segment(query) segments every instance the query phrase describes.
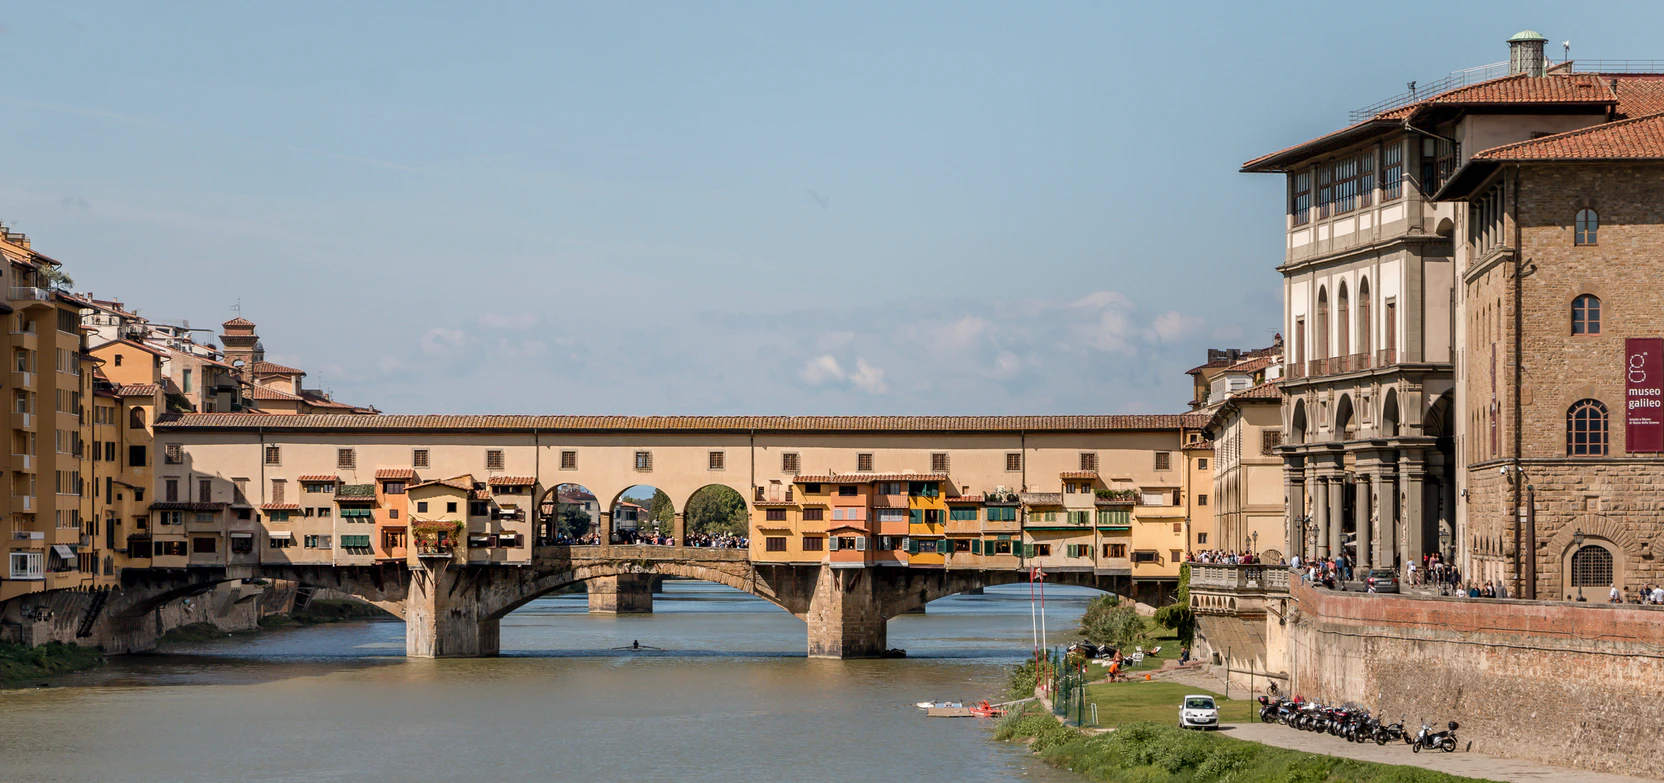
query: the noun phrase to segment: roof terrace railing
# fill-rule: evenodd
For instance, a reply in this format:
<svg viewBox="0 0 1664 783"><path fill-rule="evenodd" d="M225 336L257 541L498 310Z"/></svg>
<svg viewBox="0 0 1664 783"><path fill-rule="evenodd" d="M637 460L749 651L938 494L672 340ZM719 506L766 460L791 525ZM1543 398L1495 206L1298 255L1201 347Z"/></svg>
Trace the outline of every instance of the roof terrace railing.
<svg viewBox="0 0 1664 783"><path fill-rule="evenodd" d="M1586 73L1664 74L1664 60L1573 60L1570 64L1574 72Z"/></svg>
<svg viewBox="0 0 1664 783"><path fill-rule="evenodd" d="M1452 72L1442 79L1424 84L1412 82L1415 87L1407 91L1349 113L1349 120L1354 123L1366 120L1382 112L1422 100L1462 87L1508 75L1509 63L1504 61Z"/></svg>

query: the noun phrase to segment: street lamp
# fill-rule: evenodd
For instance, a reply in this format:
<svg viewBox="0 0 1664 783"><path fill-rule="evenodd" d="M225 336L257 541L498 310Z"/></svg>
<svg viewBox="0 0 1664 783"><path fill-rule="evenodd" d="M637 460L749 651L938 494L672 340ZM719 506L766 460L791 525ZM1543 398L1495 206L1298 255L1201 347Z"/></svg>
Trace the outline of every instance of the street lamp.
<svg viewBox="0 0 1664 783"><path fill-rule="evenodd" d="M1585 540L1585 535L1579 526L1574 533L1573 538L1574 552L1577 550L1582 548Z"/></svg>
<svg viewBox="0 0 1664 783"><path fill-rule="evenodd" d="M1251 533L1250 538L1252 542L1250 551L1256 553L1258 552L1257 544L1258 532L1255 531Z"/></svg>

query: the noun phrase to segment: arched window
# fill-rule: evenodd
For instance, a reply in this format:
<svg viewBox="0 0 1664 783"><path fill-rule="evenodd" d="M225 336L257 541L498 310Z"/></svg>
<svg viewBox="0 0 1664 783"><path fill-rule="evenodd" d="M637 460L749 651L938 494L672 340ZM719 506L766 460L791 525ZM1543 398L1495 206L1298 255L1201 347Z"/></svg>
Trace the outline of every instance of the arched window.
<svg viewBox="0 0 1664 783"><path fill-rule="evenodd" d="M1349 324L1350 314L1348 291L1344 282L1339 287L1337 303L1338 308L1337 315L1337 357L1345 357L1350 355L1350 343L1349 338L1350 322Z"/></svg>
<svg viewBox="0 0 1664 783"><path fill-rule="evenodd" d="M1316 343L1314 347L1314 359L1320 359L1328 358L1329 334L1329 305L1326 289L1320 287L1317 304Z"/></svg>
<svg viewBox="0 0 1664 783"><path fill-rule="evenodd" d="M135 406L131 411L130 416L130 429L143 429L145 426L145 420L144 409Z"/></svg>
<svg viewBox="0 0 1664 783"><path fill-rule="evenodd" d="M1608 454L1608 412L1606 406L1597 400L1585 399L1572 404L1567 415L1567 455L1572 456L1604 456Z"/></svg>
<svg viewBox="0 0 1664 783"><path fill-rule="evenodd" d="M1369 282L1365 279L1360 282L1358 292L1358 326L1357 353L1365 355L1369 354L1371 350L1371 308Z"/></svg>
<svg viewBox="0 0 1664 783"><path fill-rule="evenodd" d="M1599 298L1591 294L1584 294L1575 298L1572 305L1572 335L1597 335L1601 333L1601 315L1600 311L1601 303Z"/></svg>
<svg viewBox="0 0 1664 783"><path fill-rule="evenodd" d="M1571 561L1572 587L1607 587L1614 584L1614 564L1611 552L1599 545L1585 545L1574 553Z"/></svg>
<svg viewBox="0 0 1664 783"><path fill-rule="evenodd" d="M1599 220L1597 212L1590 208L1584 208L1577 211L1575 218L1574 245L1596 245L1599 226Z"/></svg>

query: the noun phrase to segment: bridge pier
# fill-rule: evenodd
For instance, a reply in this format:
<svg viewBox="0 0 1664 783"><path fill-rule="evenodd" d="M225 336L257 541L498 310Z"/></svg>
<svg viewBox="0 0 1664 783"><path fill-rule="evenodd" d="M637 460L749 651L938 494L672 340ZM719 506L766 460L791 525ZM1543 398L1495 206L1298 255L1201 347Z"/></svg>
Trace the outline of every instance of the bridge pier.
<svg viewBox="0 0 1664 783"><path fill-rule="evenodd" d="M834 569L827 565L821 565L805 618L808 625L808 656L814 658L867 658L880 656L887 647L887 626L870 569Z"/></svg>
<svg viewBox="0 0 1664 783"><path fill-rule="evenodd" d="M596 577L588 581L589 613L594 614L647 614L653 611L652 591L654 576L650 574L625 574L617 576Z"/></svg>
<svg viewBox="0 0 1664 783"><path fill-rule="evenodd" d="M406 606L406 657L426 658L495 656L500 652L500 621L484 616L478 594L482 586L487 586L492 577L490 567L478 569L447 568L448 561L435 565L425 563L413 569Z"/></svg>

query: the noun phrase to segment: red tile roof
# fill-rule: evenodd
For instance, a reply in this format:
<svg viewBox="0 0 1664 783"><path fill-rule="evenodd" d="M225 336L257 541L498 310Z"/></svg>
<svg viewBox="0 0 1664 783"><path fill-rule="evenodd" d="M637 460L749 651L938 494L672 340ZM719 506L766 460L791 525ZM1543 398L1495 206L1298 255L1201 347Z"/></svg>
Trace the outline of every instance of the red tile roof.
<svg viewBox="0 0 1664 783"><path fill-rule="evenodd" d="M1615 112L1619 119L1629 119L1664 112L1664 74L1663 75L1637 76L1617 77L1616 94L1619 102Z"/></svg>
<svg viewBox="0 0 1664 783"><path fill-rule="evenodd" d="M308 474L299 476L297 480L303 482L334 482L338 483L340 480L336 475L330 474Z"/></svg>
<svg viewBox="0 0 1664 783"><path fill-rule="evenodd" d="M245 399L260 401L260 400L275 401L305 401L301 397L268 387L257 385L253 385L247 389L244 395Z"/></svg>
<svg viewBox="0 0 1664 783"><path fill-rule="evenodd" d="M153 396L162 390L161 384L132 384L121 386L116 389L116 393L123 397L144 396Z"/></svg>
<svg viewBox="0 0 1664 783"><path fill-rule="evenodd" d="M270 503L264 504L259 508L265 511L286 511L299 510L300 506L297 504L287 503L283 504Z"/></svg>
<svg viewBox="0 0 1664 783"><path fill-rule="evenodd" d="M239 316L222 323L222 327L255 327L254 323Z"/></svg>
<svg viewBox="0 0 1664 783"><path fill-rule="evenodd" d="M470 492L474 489L471 475L465 474L464 475L443 479L430 480L411 485L407 490L436 485L441 485Z"/></svg>
<svg viewBox="0 0 1664 783"><path fill-rule="evenodd" d="M530 476L491 476L487 482L489 486L531 486L535 484L537 478Z"/></svg>
<svg viewBox="0 0 1664 783"><path fill-rule="evenodd" d="M236 413L188 413L159 418L158 425L174 429L232 430L262 428L266 430L467 431L579 431L820 432L996 432L1133 431L1199 429L1206 424L1207 416L1197 414L1005 416L548 416L500 415L376 415L308 414L279 417L281 422L269 417Z"/></svg>
<svg viewBox="0 0 1664 783"><path fill-rule="evenodd" d="M1091 471L1065 471L1060 474L1060 478L1065 480L1098 479L1100 474L1095 470Z"/></svg>
<svg viewBox="0 0 1664 783"><path fill-rule="evenodd" d="M947 503L981 503L984 499L983 495L978 494L976 495L964 495L953 497L949 497L945 499Z"/></svg>
<svg viewBox="0 0 1664 783"><path fill-rule="evenodd" d="M1229 400L1271 400L1282 401L1283 395L1277 381L1263 383L1230 395Z"/></svg>
<svg viewBox="0 0 1664 783"><path fill-rule="evenodd" d="M1595 126L1488 149L1475 153L1471 159L1476 161L1616 160L1664 159L1664 113Z"/></svg>
<svg viewBox="0 0 1664 783"><path fill-rule="evenodd" d="M493 499L493 495L489 488L470 489L470 499L476 501L485 501Z"/></svg>
<svg viewBox="0 0 1664 783"><path fill-rule="evenodd" d="M817 483L848 484L871 483L875 482L928 481L940 482L949 480L948 474L942 473L872 473L859 473L810 475L801 475L794 478L794 483Z"/></svg>
<svg viewBox="0 0 1664 783"><path fill-rule="evenodd" d="M759 508L776 507L790 507L798 505L796 501L772 500L764 500L762 501L754 501L752 505Z"/></svg>
<svg viewBox="0 0 1664 783"><path fill-rule="evenodd" d="M400 479L409 480L415 480L418 476L415 470L410 468L387 468L385 469L378 469L375 474L375 479L380 480L396 480Z"/></svg>
<svg viewBox="0 0 1664 783"><path fill-rule="evenodd" d="M303 375L307 374L302 370L265 361L258 361L248 366L253 373Z"/></svg>
<svg viewBox="0 0 1664 783"><path fill-rule="evenodd" d="M1270 366L1276 362L1275 357L1262 357L1241 362L1227 368L1226 372L1254 372Z"/></svg>
<svg viewBox="0 0 1664 783"><path fill-rule="evenodd" d="M167 352L148 345L125 339L119 339L106 342L92 348L88 351L96 351L111 345L121 345L133 348L150 353L157 356L163 357L167 356Z"/></svg>

